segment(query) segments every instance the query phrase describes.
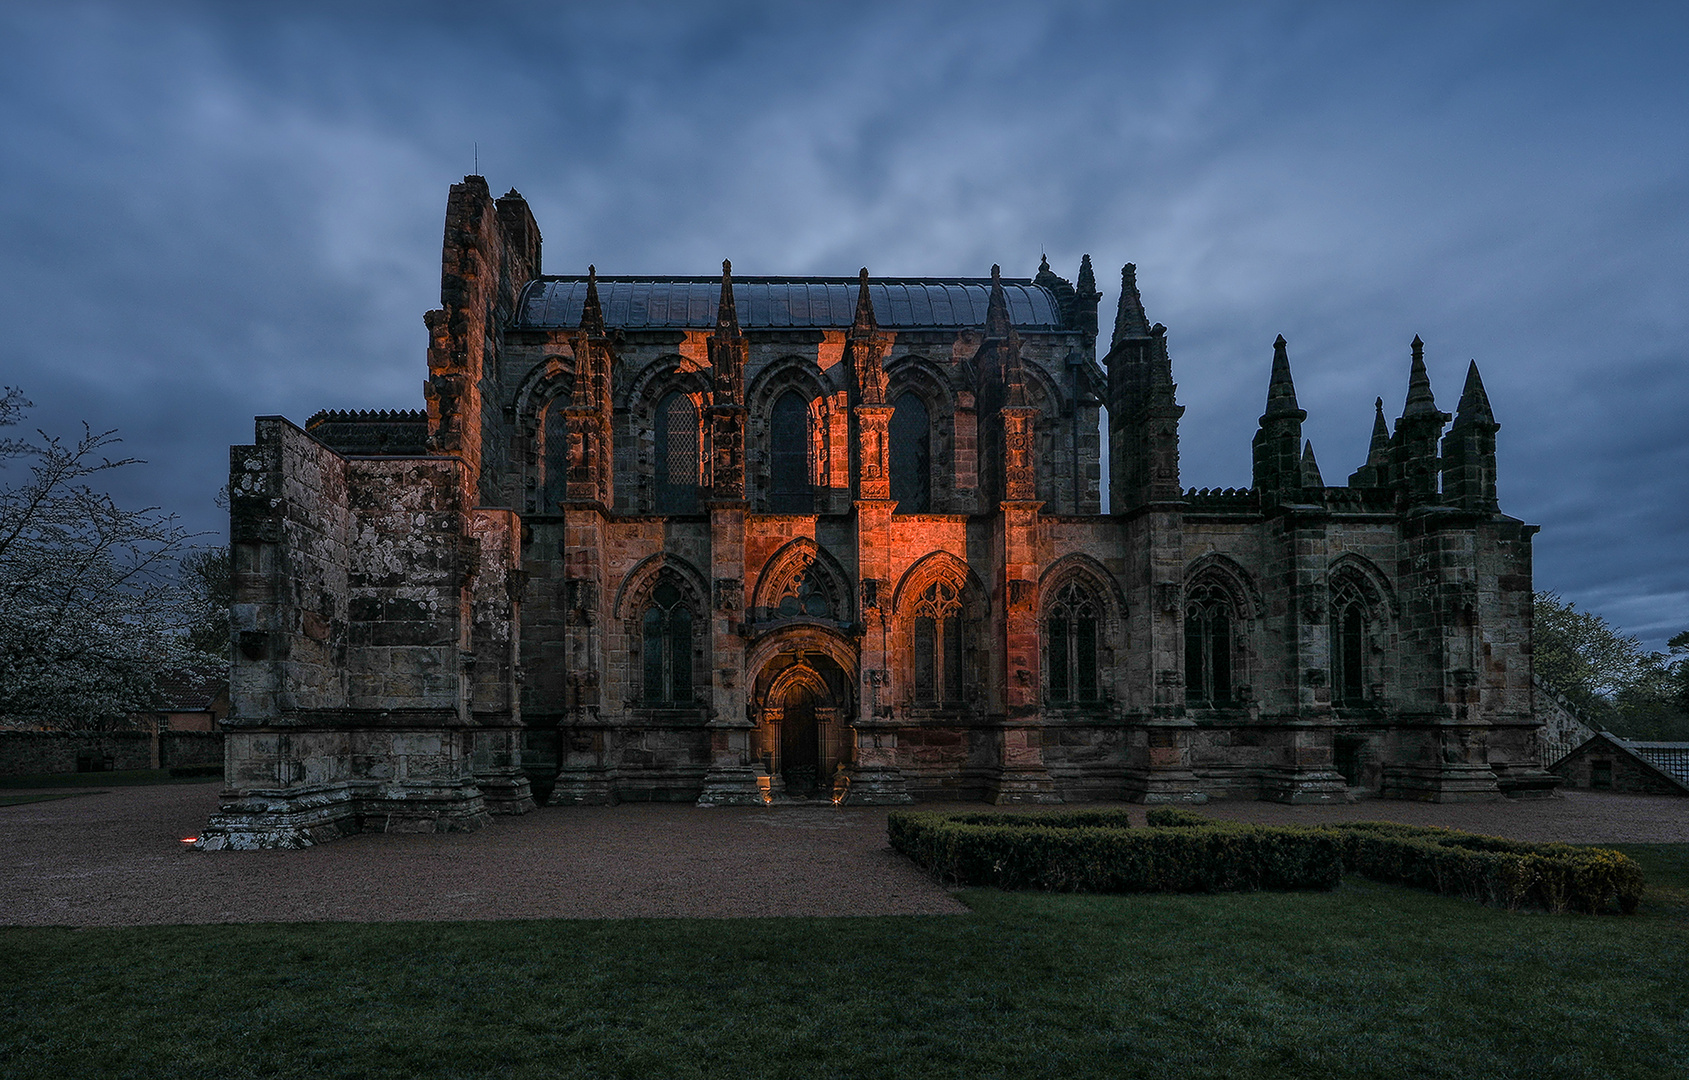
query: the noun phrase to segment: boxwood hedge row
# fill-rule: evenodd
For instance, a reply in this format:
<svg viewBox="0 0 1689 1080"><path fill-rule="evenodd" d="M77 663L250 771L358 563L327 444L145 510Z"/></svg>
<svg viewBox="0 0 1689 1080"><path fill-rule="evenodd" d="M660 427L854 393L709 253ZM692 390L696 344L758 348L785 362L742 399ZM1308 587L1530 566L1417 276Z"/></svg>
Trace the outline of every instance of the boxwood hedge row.
<svg viewBox="0 0 1689 1080"><path fill-rule="evenodd" d="M1148 811L1149 829L1130 829L1125 809L1105 809L1033 814L894 812L887 818L891 846L955 885L1093 892L1198 892L1334 888L1344 871L1512 909L1531 908L1557 912L1634 912L1644 886L1640 868L1624 854L1602 849L1522 842L1444 829L1379 822L1340 823L1322 826L1262 826L1221 822L1182 808L1160 807Z"/></svg>
<svg viewBox="0 0 1689 1080"><path fill-rule="evenodd" d="M1335 888L1343 873L1339 838L1333 833L1300 829L1216 824L1184 829L1133 829L1124 827L1123 815L1094 823L1088 819L1103 813L1025 815L894 812L887 818L891 845L950 884L1086 892L1201 892Z"/></svg>

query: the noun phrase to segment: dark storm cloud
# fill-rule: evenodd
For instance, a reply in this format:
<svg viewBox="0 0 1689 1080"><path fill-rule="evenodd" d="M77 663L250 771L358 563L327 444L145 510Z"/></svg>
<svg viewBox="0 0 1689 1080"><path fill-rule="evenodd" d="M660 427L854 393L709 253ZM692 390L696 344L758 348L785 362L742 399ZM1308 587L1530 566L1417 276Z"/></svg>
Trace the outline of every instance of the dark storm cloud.
<svg viewBox="0 0 1689 1080"><path fill-rule="evenodd" d="M126 480L125 498L176 507L195 527L219 528L211 499L255 412L303 419L320 407L417 407L424 374L422 312L437 303L438 244L446 186L479 164L497 191L517 186L535 206L551 271L696 273L729 256L747 273L983 274L993 262L1029 275L1043 250L1066 277L1091 252L1112 312L1119 264L1135 260L1152 318L1168 324L1182 401L1186 485L1244 485L1274 334L1284 333L1324 476L1336 484L1363 460L1376 395L1394 419L1405 393L1409 338L1422 334L1439 403L1452 412L1469 359L1477 358L1500 422L1503 509L1540 524L1536 579L1657 643L1689 623L1689 443L1682 414L1689 399L1689 166L1684 19L1668 8L1236 5L1171 16L1164 5L631 6L285 6L272 12L222 4L9 9L0 18L10 55L0 72L0 270L8 309L0 378L27 388L43 427L116 426L150 466Z"/></svg>

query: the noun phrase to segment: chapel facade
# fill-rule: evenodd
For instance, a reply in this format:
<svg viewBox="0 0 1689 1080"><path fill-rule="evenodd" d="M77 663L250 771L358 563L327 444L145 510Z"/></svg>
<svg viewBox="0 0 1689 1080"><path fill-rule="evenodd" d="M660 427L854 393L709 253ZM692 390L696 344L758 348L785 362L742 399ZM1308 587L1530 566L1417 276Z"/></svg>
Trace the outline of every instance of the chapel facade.
<svg viewBox="0 0 1689 1080"><path fill-rule="evenodd" d="M540 233L525 201L470 176L450 190L439 310L430 312L426 412L319 413L304 426L261 416L254 445L231 448L235 644L224 799L202 845L293 846L360 829L462 829L537 805L662 799L730 806L816 798L857 805L936 799L1201 801L1211 796L1321 802L1373 796L1451 801L1546 794L1556 781L1542 767L1531 682L1531 527L1497 509L1494 417L1474 364L1453 417L1437 408L1416 337L1404 410L1391 431L1379 401L1369 456L1345 486L1327 486L1302 431L1285 340L1275 343L1248 487L1195 491L1180 487L1178 405L1165 328L1148 320L1129 264L1110 338L1100 339L1096 281L1087 256L1072 284L1042 265L1034 278L764 278L575 276L542 275ZM1109 454L1109 513L1102 513L1101 454Z"/></svg>

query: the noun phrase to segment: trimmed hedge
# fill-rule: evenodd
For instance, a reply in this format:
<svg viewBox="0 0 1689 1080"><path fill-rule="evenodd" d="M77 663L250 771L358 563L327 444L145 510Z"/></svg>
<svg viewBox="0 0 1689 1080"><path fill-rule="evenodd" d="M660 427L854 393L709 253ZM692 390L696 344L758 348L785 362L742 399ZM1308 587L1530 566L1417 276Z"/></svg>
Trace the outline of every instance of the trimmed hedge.
<svg viewBox="0 0 1689 1080"><path fill-rule="evenodd" d="M1331 832L1211 823L1201 828L1137 830L1122 827L1113 815L1125 816L1123 811L1089 811L1072 814L1025 815L921 813L898 811L887 816L891 845L950 884L1086 892L1204 892L1335 888L1342 876L1341 839ZM1108 824L1089 824L1099 817Z"/></svg>
<svg viewBox="0 0 1689 1080"><path fill-rule="evenodd" d="M1635 912L1644 885L1640 868L1624 854L1606 849L1522 842L1447 829L1380 822L1335 823L1323 826L1263 826L1222 822L1180 807L1156 807L1147 813L1149 829L1133 830L1123 808L1007 815L999 812L893 812L887 816L890 845L952 885L1090 892L1204 892L1335 888L1345 870L1379 881L1408 885L1511 909L1531 908L1557 912Z"/></svg>
<svg viewBox="0 0 1689 1080"><path fill-rule="evenodd" d="M1349 822L1320 826L1341 835L1344 869L1375 880L1424 888L1439 894L1459 896L1510 909L1531 908L1557 912L1635 912L1644 886L1641 870L1633 860L1616 851L1554 843L1523 842L1448 829L1383 822ZM1212 818L1181 808L1155 808L1147 813L1149 825L1166 828L1192 828L1212 824Z"/></svg>

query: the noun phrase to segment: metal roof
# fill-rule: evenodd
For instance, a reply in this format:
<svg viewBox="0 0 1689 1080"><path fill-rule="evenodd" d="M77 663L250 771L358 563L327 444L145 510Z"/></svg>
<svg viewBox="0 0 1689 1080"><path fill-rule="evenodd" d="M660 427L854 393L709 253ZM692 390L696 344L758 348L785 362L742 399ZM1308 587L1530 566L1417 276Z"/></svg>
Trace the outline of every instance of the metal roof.
<svg viewBox="0 0 1689 1080"><path fill-rule="evenodd" d="M735 279L733 293L739 325L745 329L847 327L854 322L858 283L854 278L764 278ZM720 294L720 279L599 277L597 283L606 325L625 329L714 326ZM890 328L983 327L992 283L989 278L873 279L868 286L878 326ZM585 277L545 277L527 284L519 302L514 328L578 327L587 290ZM1029 279L1002 279L1012 324L1021 329L1062 329L1060 311L1053 293Z"/></svg>

